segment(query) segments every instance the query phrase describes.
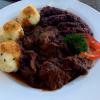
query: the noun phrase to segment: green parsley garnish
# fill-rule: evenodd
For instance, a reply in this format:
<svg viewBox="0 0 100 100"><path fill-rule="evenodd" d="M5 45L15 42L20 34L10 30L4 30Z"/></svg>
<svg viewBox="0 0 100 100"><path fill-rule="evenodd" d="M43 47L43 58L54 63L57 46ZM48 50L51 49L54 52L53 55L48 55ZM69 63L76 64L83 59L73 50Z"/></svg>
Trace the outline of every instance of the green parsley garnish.
<svg viewBox="0 0 100 100"><path fill-rule="evenodd" d="M79 53L87 51L88 47L87 43L83 35L82 34L72 33L71 34L67 34L64 38L64 40L67 44L70 51L74 54L79 54Z"/></svg>

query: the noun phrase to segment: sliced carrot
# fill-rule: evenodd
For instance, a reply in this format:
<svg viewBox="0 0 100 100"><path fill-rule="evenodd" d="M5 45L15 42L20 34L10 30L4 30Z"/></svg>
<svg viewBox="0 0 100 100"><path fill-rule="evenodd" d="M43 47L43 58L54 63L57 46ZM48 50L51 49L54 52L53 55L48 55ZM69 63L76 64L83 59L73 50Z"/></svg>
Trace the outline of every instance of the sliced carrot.
<svg viewBox="0 0 100 100"><path fill-rule="evenodd" d="M96 50L96 49L100 49L100 42L99 42L93 37L87 33L84 34L84 35L87 40L88 43L90 47Z"/></svg>
<svg viewBox="0 0 100 100"><path fill-rule="evenodd" d="M95 60L100 58L100 53L94 53L94 54L86 52L84 52L80 53L81 56L86 57L86 58L91 60Z"/></svg>
<svg viewBox="0 0 100 100"><path fill-rule="evenodd" d="M80 53L81 56L86 57L86 58L91 60L95 60L100 58L100 42L99 42L93 37L87 33L84 34L84 35L86 39L88 44L91 49L89 52L84 52Z"/></svg>

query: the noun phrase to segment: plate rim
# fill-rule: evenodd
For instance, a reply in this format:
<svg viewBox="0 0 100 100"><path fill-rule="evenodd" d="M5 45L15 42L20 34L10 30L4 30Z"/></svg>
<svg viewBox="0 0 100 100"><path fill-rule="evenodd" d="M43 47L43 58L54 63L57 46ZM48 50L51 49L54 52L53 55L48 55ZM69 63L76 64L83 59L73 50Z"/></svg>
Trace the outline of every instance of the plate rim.
<svg viewBox="0 0 100 100"><path fill-rule="evenodd" d="M23 1L20 1L10 5L9 5L6 7L3 8L3 9L0 9L0 14L4 11L10 7L10 10L12 6L18 5L24 2ZM86 6L89 9L92 10L98 16L99 16L99 17L96 18L99 18L100 17L100 15L99 15L100 13L96 11L96 10L86 5L86 4L84 4L78 1L75 1L76 3ZM59 91L56 91L56 93L54 93L56 95L56 93L60 94L60 92ZM53 96L53 93L50 93L50 96ZM55 95L52 100L54 100L56 98ZM16 99L17 96L16 97L12 97L15 98L15 100L18 100ZM30 0L30 1L36 1L36 0ZM36 90L36 94L38 94L37 92L39 92ZM45 100L48 98L44 97ZM18 85L21 88L21 86ZM2 97L3 98L3 97L0 95L1 97L0 98ZM39 96L42 97L42 95ZM58 99L61 100L61 98ZM5 99L2 99L2 100L5 100ZM65 91L67 91L64 89ZM63 92L63 90L61 90ZM30 98L30 100L32 99ZM50 0L47 0L50 1ZM44 91L43 94L44 94ZM10 99L13 100L13 99ZM79 99L76 99L79 100ZM28 90L26 89L26 90ZM39 98L38 99L39 100ZM72 100L70 99L70 100ZM88 100L90 100L88 99ZM38 1L39 1L39 0ZM1 74L0 75L1 75ZM5 75L4 75L5 76ZM86 77L86 76L85 76ZM8 79L9 80L9 79ZM64 87L65 88L65 87ZM34 90L33 91L34 91ZM46 93L47 94L47 93ZM99 97L100 98L100 97ZM25 99L24 99L25 100ZM92 100L92 99L91 100Z"/></svg>

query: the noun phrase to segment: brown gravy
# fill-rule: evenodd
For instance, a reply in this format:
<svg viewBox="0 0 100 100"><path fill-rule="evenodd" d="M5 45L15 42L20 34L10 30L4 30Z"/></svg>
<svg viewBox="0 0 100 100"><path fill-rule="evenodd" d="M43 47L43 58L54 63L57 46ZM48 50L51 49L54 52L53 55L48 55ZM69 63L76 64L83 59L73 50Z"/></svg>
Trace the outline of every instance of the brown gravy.
<svg viewBox="0 0 100 100"><path fill-rule="evenodd" d="M20 83L20 84L25 86L29 86L22 77L19 77L21 76L17 73L7 73L8 76L18 83Z"/></svg>

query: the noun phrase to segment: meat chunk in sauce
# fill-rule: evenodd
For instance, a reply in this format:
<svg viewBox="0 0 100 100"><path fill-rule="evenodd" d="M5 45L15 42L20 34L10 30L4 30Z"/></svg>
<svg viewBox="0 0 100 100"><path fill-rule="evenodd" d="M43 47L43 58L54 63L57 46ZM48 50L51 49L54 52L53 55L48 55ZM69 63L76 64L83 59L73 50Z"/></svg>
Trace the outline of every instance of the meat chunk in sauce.
<svg viewBox="0 0 100 100"><path fill-rule="evenodd" d="M39 36L43 31L43 28L41 26L37 26L37 27L32 29L30 33L30 35L27 35L23 38L22 43L23 47L26 49L32 49L33 45L37 44Z"/></svg>
<svg viewBox="0 0 100 100"><path fill-rule="evenodd" d="M39 37L39 41L42 49L46 49L47 48L51 45L57 46L58 45L53 42L58 34L58 30L55 28L49 26L49 28L48 26L45 30L45 32L41 33Z"/></svg>
<svg viewBox="0 0 100 100"><path fill-rule="evenodd" d="M69 67L76 71L78 71L76 72L80 75L83 75L88 73L88 69L92 66L92 61L87 59L85 59L79 56L75 55L75 56L66 57L64 60L63 67L66 72L66 68Z"/></svg>
<svg viewBox="0 0 100 100"><path fill-rule="evenodd" d="M23 77L25 77L25 78L34 76L34 75L36 72L36 63L35 65L36 61L37 54L36 53L32 51L27 51L29 52L24 52L22 58L21 56L20 65L20 72L21 72Z"/></svg>
<svg viewBox="0 0 100 100"><path fill-rule="evenodd" d="M42 65L39 72L39 76L40 78L50 90L54 90L58 88L60 88L66 83L70 80L70 76L67 74L56 65L51 62L45 61Z"/></svg>

